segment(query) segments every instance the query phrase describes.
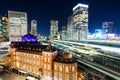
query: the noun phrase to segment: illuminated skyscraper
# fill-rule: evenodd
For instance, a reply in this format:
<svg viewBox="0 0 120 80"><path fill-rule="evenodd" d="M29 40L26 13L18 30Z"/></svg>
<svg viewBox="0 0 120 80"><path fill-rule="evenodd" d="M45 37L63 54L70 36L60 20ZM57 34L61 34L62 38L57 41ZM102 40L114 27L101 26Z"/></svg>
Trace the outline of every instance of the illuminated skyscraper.
<svg viewBox="0 0 120 80"><path fill-rule="evenodd" d="M67 26L67 36L68 40L72 40L73 38L73 16L69 16L71 17L68 17Z"/></svg>
<svg viewBox="0 0 120 80"><path fill-rule="evenodd" d="M55 35L56 36L58 32L58 21L56 20L51 20L50 23L51 23L50 30L50 38L53 39L54 39Z"/></svg>
<svg viewBox="0 0 120 80"><path fill-rule="evenodd" d="M31 23L31 34L36 35L37 35L37 21L36 20L32 20Z"/></svg>
<svg viewBox="0 0 120 80"><path fill-rule="evenodd" d="M76 5L73 9L73 20L74 30L73 35L74 35L73 39L76 40L83 40L87 39L88 29L88 5L79 3L79 4Z"/></svg>
<svg viewBox="0 0 120 80"><path fill-rule="evenodd" d="M1 16L0 19L0 37L3 37L4 39L4 41L8 41L8 17L6 16Z"/></svg>
<svg viewBox="0 0 120 80"><path fill-rule="evenodd" d="M27 34L27 28L28 30L27 23L27 13L25 12L9 11L8 11L9 25L9 41L21 41L21 36Z"/></svg>

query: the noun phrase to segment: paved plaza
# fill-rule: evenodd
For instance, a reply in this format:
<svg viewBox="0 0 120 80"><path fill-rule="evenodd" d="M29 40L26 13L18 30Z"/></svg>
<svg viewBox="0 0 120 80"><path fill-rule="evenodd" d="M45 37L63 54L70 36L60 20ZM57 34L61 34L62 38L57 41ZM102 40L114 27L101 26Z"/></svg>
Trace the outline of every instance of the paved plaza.
<svg viewBox="0 0 120 80"><path fill-rule="evenodd" d="M5 73L7 74L0 75L0 80L25 80L25 77L27 76L22 76L15 73Z"/></svg>

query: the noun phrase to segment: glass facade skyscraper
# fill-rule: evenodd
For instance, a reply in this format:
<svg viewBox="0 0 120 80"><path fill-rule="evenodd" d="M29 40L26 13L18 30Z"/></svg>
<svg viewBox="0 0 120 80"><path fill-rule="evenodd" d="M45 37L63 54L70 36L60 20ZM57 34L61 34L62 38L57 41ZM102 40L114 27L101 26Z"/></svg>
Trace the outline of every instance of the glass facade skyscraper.
<svg viewBox="0 0 120 80"><path fill-rule="evenodd" d="M88 29L88 5L79 3L79 4L76 5L73 9L73 27L74 25L73 35L75 35L73 38L73 40L83 40L87 39Z"/></svg>

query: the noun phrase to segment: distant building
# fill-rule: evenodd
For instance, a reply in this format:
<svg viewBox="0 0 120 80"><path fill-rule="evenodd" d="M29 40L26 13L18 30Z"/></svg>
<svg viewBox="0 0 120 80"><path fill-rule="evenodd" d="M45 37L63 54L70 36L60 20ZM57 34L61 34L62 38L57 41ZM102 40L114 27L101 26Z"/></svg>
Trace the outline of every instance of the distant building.
<svg viewBox="0 0 120 80"><path fill-rule="evenodd" d="M88 29L88 5L79 3L79 4L76 5L73 9L73 25L74 27L73 36L74 34L73 39L76 40L83 40L87 39Z"/></svg>
<svg viewBox="0 0 120 80"><path fill-rule="evenodd" d="M53 39L54 39L55 35L56 36L58 32L58 21L56 20L51 20L50 23L51 23L50 30L50 38Z"/></svg>
<svg viewBox="0 0 120 80"><path fill-rule="evenodd" d="M9 52L11 56L11 67L18 70L19 73L31 75L35 77L38 77L39 79L39 75L46 80L57 80L55 79L64 80L77 80L77 64L76 60L74 60L71 54L57 49L50 44L52 43L50 43L47 45L32 44L28 44L23 42L12 42L10 45L10 50Z"/></svg>
<svg viewBox="0 0 120 80"><path fill-rule="evenodd" d="M21 41L21 36L27 34L28 33L27 29L28 31L27 22L27 13L25 12L12 11L8 11L9 25L9 41Z"/></svg>
<svg viewBox="0 0 120 80"><path fill-rule="evenodd" d="M115 38L115 31L114 26L114 22L103 22L102 27L102 29L103 35L105 39Z"/></svg>
<svg viewBox="0 0 120 80"><path fill-rule="evenodd" d="M68 36L67 35L67 27L66 26L62 26L61 36L62 40L67 40Z"/></svg>
<svg viewBox="0 0 120 80"><path fill-rule="evenodd" d="M0 16L0 37L3 37L4 39L4 41L8 41L9 40L8 35L8 21L9 23L8 18L7 16Z"/></svg>
<svg viewBox="0 0 120 80"><path fill-rule="evenodd" d="M102 26L103 32L104 33L115 33L114 28L114 22L103 22Z"/></svg>
<svg viewBox="0 0 120 80"><path fill-rule="evenodd" d="M31 23L31 34L36 35L37 35L37 21L36 20L32 20Z"/></svg>
<svg viewBox="0 0 120 80"><path fill-rule="evenodd" d="M72 40L73 38L73 16L69 16L71 17L68 17L67 26L67 36L68 40Z"/></svg>

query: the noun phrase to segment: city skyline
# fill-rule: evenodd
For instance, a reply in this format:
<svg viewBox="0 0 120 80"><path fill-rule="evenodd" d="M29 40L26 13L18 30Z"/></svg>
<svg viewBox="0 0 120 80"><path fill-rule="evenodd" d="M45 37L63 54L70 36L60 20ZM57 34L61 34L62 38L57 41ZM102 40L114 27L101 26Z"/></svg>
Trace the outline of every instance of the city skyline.
<svg viewBox="0 0 120 80"><path fill-rule="evenodd" d="M94 31L94 29L102 28L102 23L108 21L113 22L115 23L115 27L117 31L118 34L119 32L119 25L120 27L119 15L120 11L118 11L119 9L119 1L117 0L113 0L107 1L109 0L104 1L86 0L80 0L82 1L77 0L67 1L69 0L63 1L65 0L55 1L56 0L48 1L44 1L38 2L37 0L33 1L34 0L28 1L22 1L24 0L18 1L13 0L11 1L0 1L2 7L0 9L0 14L7 14L8 9L9 10L13 10L18 11L27 12L28 16L28 23L30 28L30 23L32 19L37 20L38 24L38 33L42 35L49 35L50 27L50 20L54 19L57 20L58 20L59 24L58 23L59 28L59 32L61 30L62 26L66 26L67 24L67 18L71 15L73 14L72 8L79 3L81 3L89 5L89 25L88 27L90 32L93 33ZM6 5L5 5L6 3L10 3Z"/></svg>

